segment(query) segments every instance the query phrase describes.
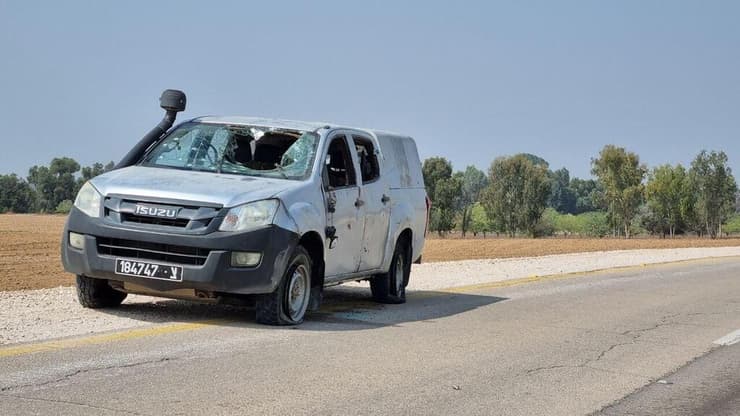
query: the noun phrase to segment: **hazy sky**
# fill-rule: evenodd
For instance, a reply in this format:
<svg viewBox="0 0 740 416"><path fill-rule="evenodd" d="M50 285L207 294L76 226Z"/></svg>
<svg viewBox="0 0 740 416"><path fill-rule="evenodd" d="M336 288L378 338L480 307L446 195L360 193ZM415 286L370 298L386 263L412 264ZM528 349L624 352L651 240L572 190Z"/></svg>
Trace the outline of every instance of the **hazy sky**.
<svg viewBox="0 0 740 416"><path fill-rule="evenodd" d="M526 152L542 156L555 168L566 166L574 176L590 176L590 160L608 142L636 151L645 163L689 162L701 148L726 150L736 174L740 169L740 1L617 1L403 2L293 2L289 1L233 2L73 2L0 1L0 173L16 172L25 176L31 164L46 164L55 156L68 155L85 164L118 159L163 116L157 100L163 88L180 88L188 94L188 109L178 120L209 114L234 114L305 120L320 120L396 131L415 136L422 158L440 154L450 159L457 170L471 163L485 170L495 156Z"/></svg>

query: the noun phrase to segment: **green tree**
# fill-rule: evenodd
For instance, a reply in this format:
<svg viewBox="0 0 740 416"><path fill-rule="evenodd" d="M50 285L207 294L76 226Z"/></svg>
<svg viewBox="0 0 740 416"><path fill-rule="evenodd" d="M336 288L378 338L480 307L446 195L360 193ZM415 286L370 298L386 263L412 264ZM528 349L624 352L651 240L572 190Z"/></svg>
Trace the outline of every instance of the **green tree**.
<svg viewBox="0 0 740 416"><path fill-rule="evenodd" d="M738 188L729 166L727 156L723 151L718 152L714 151L710 152L703 150L692 162L689 176L695 190L697 199L696 208L697 223L701 223L705 228L706 232L711 238L715 238L721 234L723 224L735 210L735 194Z"/></svg>
<svg viewBox="0 0 740 416"><path fill-rule="evenodd" d="M572 178L569 187L574 194L575 200L575 209L573 213L578 214L586 212L595 211L599 210L599 192L600 190L597 181L590 179L585 180L578 178Z"/></svg>
<svg viewBox="0 0 740 416"><path fill-rule="evenodd" d="M441 157L431 157L423 161L422 172L427 194L435 206L437 202L435 199L436 189L437 183L441 180L451 178L453 169L451 162L445 158Z"/></svg>
<svg viewBox="0 0 740 416"><path fill-rule="evenodd" d="M432 199L437 202L433 204L430 226L432 230L437 231L440 235L453 229L455 225L454 219L456 211L460 204L460 199L462 184L461 176L457 175L452 177L439 180L436 184L434 199Z"/></svg>
<svg viewBox="0 0 740 416"><path fill-rule="evenodd" d="M0 175L0 213L6 212L25 213L33 209L34 198L33 191L26 181L14 174L8 175Z"/></svg>
<svg viewBox="0 0 740 416"><path fill-rule="evenodd" d="M491 232L493 228L484 207L480 202L477 202L472 206L470 215L471 219L471 230L476 237L478 233L482 233L485 239L487 233Z"/></svg>
<svg viewBox="0 0 740 416"><path fill-rule="evenodd" d="M112 170L115 165L111 160L108 164L104 165L101 163L97 162L90 166L84 167L81 168L81 175L77 182L75 194L81 188L84 183L93 178L111 170Z"/></svg>
<svg viewBox="0 0 740 416"><path fill-rule="evenodd" d="M644 187L642 183L647 169L639 160L639 156L632 152L627 152L624 148L611 145L607 145L601 151L598 158L592 160L592 173L597 176L604 189L604 198L609 212L615 224L621 228L626 238L630 237L631 233L630 226L640 204L643 198Z"/></svg>
<svg viewBox="0 0 740 416"><path fill-rule="evenodd" d="M539 156L533 154L527 153L520 153L516 155L513 156L520 156L525 158L534 164L534 165L544 167L545 169L549 169L549 163L543 158Z"/></svg>
<svg viewBox="0 0 740 416"><path fill-rule="evenodd" d="M62 200L74 200L76 195L77 187L77 182L74 175L80 170L80 165L73 159L64 157L53 159L48 167L42 166L34 166L29 170L29 174L27 180L32 187L35 193L35 207L37 211L53 212Z"/></svg>
<svg viewBox="0 0 740 416"><path fill-rule="evenodd" d="M427 194L432 201L432 210L430 214L430 231L436 231L441 235L445 232L450 231L455 226L455 212L459 208L460 202L462 179L459 174L456 178L452 176L452 166L448 159L440 157L433 157L425 160L422 167L422 171L427 192Z"/></svg>
<svg viewBox="0 0 740 416"><path fill-rule="evenodd" d="M678 227L682 226L683 220L684 205L689 197L690 189L688 185L689 178L686 170L680 164L674 167L666 164L654 168L649 174L646 189L646 195L647 203L654 218L651 226L661 230L664 235L667 230L668 235L673 238Z"/></svg>
<svg viewBox="0 0 740 416"><path fill-rule="evenodd" d="M461 211L461 228L462 236L465 237L466 233L470 226L471 220L471 214L474 204L480 200L480 195L487 185L488 181L485 173L470 164L465 171L456 173L461 181L460 209Z"/></svg>
<svg viewBox="0 0 740 416"><path fill-rule="evenodd" d="M105 172L105 166L101 163L97 162L93 164L93 165L81 168L81 175L80 179L83 183Z"/></svg>
<svg viewBox="0 0 740 416"><path fill-rule="evenodd" d="M574 192L570 187L570 178L569 171L565 168L561 168L551 173L551 195L548 202L548 206L561 213L572 213L576 212L576 196Z"/></svg>
<svg viewBox="0 0 740 416"><path fill-rule="evenodd" d="M33 210L36 211L48 211L51 209L53 196L56 185L55 180L48 167L35 165L29 169L27 181L32 188L34 197Z"/></svg>
<svg viewBox="0 0 740 416"><path fill-rule="evenodd" d="M546 206L551 190L546 167L540 164L534 164L530 159L523 155L518 155L494 160L489 170L489 180L490 184L483 197L484 206L495 228L513 236L519 231L527 232L531 236L536 236L536 227Z"/></svg>

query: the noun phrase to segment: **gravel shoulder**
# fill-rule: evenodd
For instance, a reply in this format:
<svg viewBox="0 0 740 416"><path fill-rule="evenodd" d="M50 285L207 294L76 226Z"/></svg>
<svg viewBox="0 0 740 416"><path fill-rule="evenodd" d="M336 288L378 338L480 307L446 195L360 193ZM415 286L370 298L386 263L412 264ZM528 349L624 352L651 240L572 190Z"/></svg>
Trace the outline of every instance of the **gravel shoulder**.
<svg viewBox="0 0 740 416"><path fill-rule="evenodd" d="M0 345L21 343L56 338L60 338L164 323L194 321L227 317L238 318L240 309L130 295L120 309L106 310L94 310L84 309L77 303L73 287L57 287L47 289L0 292ZM408 291L435 290L538 276L583 272L613 268L715 257L740 256L740 247L721 247L717 248L698 248L634 250L555 255L523 258L455 261L414 265ZM365 282L349 284L353 286L368 286Z"/></svg>

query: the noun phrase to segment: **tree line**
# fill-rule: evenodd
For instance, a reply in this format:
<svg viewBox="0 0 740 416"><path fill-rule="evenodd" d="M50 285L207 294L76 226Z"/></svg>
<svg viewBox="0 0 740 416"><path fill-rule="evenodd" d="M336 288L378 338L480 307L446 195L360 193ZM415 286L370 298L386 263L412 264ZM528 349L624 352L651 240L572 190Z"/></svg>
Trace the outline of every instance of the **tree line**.
<svg viewBox="0 0 740 416"><path fill-rule="evenodd" d="M115 165L112 161L106 164L96 163L90 166L83 167L74 159L67 157L53 158L48 166L42 166L36 165L30 168L26 179L14 174L0 175L0 213L10 212L21 213L67 213L71 208L77 193L82 185L88 180L94 177L112 169Z"/></svg>
<svg viewBox="0 0 740 416"><path fill-rule="evenodd" d="M432 201L429 229L442 235L457 228L463 235L496 233L510 236L525 235L536 237L556 234L590 236L622 236L628 238L637 232L672 237L678 234L693 234L715 238L724 234L740 232L740 215L736 215L738 188L728 163L727 155L721 151L701 151L688 166L666 164L649 169L641 163L638 155L621 147L606 145L591 162L592 173L596 179L571 178L567 168L551 170L547 161L538 156L525 153L494 159L486 173L472 165L454 173L450 161L442 157L431 157L423 162L423 173L427 192ZM0 212L65 213L69 211L80 187L88 180L113 168L114 163L97 163L84 167L71 157L53 158L48 166L31 166L26 179L14 174L0 175Z"/></svg>
<svg viewBox="0 0 740 416"><path fill-rule="evenodd" d="M423 162L423 173L427 192L432 201L429 229L443 235L455 228L463 234L494 233L510 236L525 235L534 237L558 234L602 237L609 235L628 238L639 232L673 238L676 234L693 234L714 238L730 232L740 232L740 218L737 213L738 187L728 163L727 155L721 151L701 151L688 167L667 164L648 169L636 153L614 145L607 145L591 161L591 172L596 179L571 178L566 167L552 171L547 161L538 156L525 153L494 159L486 173L473 166L454 173L450 161L442 157L430 157Z"/></svg>

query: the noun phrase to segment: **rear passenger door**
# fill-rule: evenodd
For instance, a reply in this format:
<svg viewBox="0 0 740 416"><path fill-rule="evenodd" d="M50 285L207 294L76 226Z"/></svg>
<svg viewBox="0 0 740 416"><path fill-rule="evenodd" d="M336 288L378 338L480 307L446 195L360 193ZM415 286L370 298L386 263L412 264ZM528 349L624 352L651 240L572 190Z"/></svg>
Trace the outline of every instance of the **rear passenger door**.
<svg viewBox="0 0 740 416"><path fill-rule="evenodd" d="M388 181L381 177L381 162L376 141L368 136L353 133L352 140L356 151L357 163L359 167L361 183L359 195L360 207L360 218L363 223L362 249L360 255L360 262L359 271L365 271L377 269L382 265L389 232L389 225L391 205L390 192Z"/></svg>

